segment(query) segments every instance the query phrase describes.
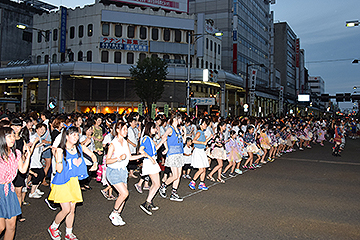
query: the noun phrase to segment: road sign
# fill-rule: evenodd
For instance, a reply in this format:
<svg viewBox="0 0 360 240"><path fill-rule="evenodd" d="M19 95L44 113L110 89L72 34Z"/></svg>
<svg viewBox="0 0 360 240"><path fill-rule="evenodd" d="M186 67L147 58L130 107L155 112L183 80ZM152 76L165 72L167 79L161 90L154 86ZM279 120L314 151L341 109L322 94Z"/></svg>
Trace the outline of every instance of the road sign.
<svg viewBox="0 0 360 240"><path fill-rule="evenodd" d="M143 116L143 105L144 104L140 103L138 105L138 112L140 116Z"/></svg>
<svg viewBox="0 0 360 240"><path fill-rule="evenodd" d="M166 104L164 106L164 113L166 117L168 117L169 111L169 106L170 105Z"/></svg>
<svg viewBox="0 0 360 240"><path fill-rule="evenodd" d="M151 118L154 119L155 119L156 113L156 104L152 104Z"/></svg>
<svg viewBox="0 0 360 240"><path fill-rule="evenodd" d="M191 103L192 107L193 107L197 105L215 105L215 98L191 98Z"/></svg>

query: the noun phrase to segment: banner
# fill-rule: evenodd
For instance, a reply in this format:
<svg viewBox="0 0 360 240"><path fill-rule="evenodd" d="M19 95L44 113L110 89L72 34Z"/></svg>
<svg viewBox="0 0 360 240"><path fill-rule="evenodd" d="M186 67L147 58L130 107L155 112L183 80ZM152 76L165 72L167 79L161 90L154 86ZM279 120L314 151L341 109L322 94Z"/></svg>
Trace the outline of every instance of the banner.
<svg viewBox="0 0 360 240"><path fill-rule="evenodd" d="M144 104L140 103L138 105L138 112L140 116L143 116L143 105Z"/></svg>
<svg viewBox="0 0 360 240"><path fill-rule="evenodd" d="M152 104L151 114L151 118L154 119L155 119L156 113L156 104Z"/></svg>
<svg viewBox="0 0 360 240"><path fill-rule="evenodd" d="M164 106L164 113L166 117L168 117L169 111L169 106L170 105L166 104Z"/></svg>
<svg viewBox="0 0 360 240"><path fill-rule="evenodd" d="M112 0L110 1L117 2L121 2L128 3L136 5L149 6L147 7L161 8L174 11L180 12L184 12L188 13L189 11L189 0L172 0L174 1L166 0Z"/></svg>
<svg viewBox="0 0 360 240"><path fill-rule="evenodd" d="M100 49L116 49L120 50L137 51L147 52L148 50L148 41L132 39L119 38L111 37L100 37Z"/></svg>

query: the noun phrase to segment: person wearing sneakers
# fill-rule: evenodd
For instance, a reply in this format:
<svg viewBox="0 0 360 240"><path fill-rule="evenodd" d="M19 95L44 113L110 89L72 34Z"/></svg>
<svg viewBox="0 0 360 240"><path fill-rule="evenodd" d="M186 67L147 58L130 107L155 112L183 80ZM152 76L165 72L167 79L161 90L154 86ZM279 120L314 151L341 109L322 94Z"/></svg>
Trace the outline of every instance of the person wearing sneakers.
<svg viewBox="0 0 360 240"><path fill-rule="evenodd" d="M108 182L119 192L118 197L114 205L113 211L110 213L109 218L114 226L120 226L125 224L120 214L124 207L125 201L128 196L127 181L128 177L128 173L127 166L130 160L135 160L140 159L144 155L131 155L130 151L126 138L128 131L128 129L125 122L118 121L115 126L116 137L112 140L109 146L107 155L106 160L107 167L106 171L106 175Z"/></svg>
<svg viewBox="0 0 360 240"><path fill-rule="evenodd" d="M32 143L32 147L30 152L31 156L30 167L29 173L32 177L32 184L31 191L29 194L29 198L41 198L44 193L39 188L40 183L42 182L45 176L45 172L43 166L41 162L42 154L46 149L51 148L49 147L44 148L45 143L41 143L41 138L40 138L46 131L46 125L41 123L38 123L35 128L36 134L32 135L30 138L30 142Z"/></svg>
<svg viewBox="0 0 360 240"><path fill-rule="evenodd" d="M13 129L9 127L0 128L0 198L0 236L5 229L4 240L13 239L15 234L16 224L16 220L17 216L21 214L21 210L19 201L17 196L15 192L14 186L12 182L15 178L18 170L22 173L26 173L27 169L29 165L30 157L29 150L27 145L24 146L25 150L24 158L21 153L18 149L15 149L15 133Z"/></svg>
<svg viewBox="0 0 360 240"><path fill-rule="evenodd" d="M159 173L161 170L159 165L156 160L157 156L157 151L166 139L162 139L159 143L155 145L155 143L152 138L156 133L157 130L154 122L148 122L145 126L144 132L144 136L141 140L141 143L139 151L141 154L145 156L144 161L143 159L142 175L149 175L152 183L146 201L139 206L143 211L149 215L152 215L152 210L158 210L159 208L153 204L153 199L157 192L160 186L160 177Z"/></svg>
<svg viewBox="0 0 360 240"><path fill-rule="evenodd" d="M167 155L165 163L165 167L170 167L172 172L171 176L167 178L165 182L163 182L159 190L160 197L166 198L166 188L172 183L172 192L169 200L176 201L183 201L183 199L177 194L177 190L180 182L180 178L182 171L182 167L184 166L183 151L183 141L182 132L179 127L182 121L181 115L178 113L172 116L169 121L169 127L166 131L162 138L168 141L164 142L165 148L165 152L167 152Z"/></svg>
<svg viewBox="0 0 360 240"><path fill-rule="evenodd" d="M206 155L205 148L208 142L212 137L212 135L211 135L206 139L204 131L205 131L208 125L209 121L208 119L201 119L197 125L197 129L198 129L193 140L194 148L191 160L191 166L194 168L198 168L198 171L197 171L189 184L189 187L194 190L195 190L196 181L200 176L200 182L198 188L198 189L203 190L208 190L204 182L205 180L206 170L209 166L209 162Z"/></svg>
<svg viewBox="0 0 360 240"><path fill-rule="evenodd" d="M97 160L95 154L86 147L79 144L79 128L72 126L63 131L59 148L56 149L55 157L56 163L56 173L51 183L52 185L48 199L54 201L54 203L60 203L61 207L61 211L56 216L53 222L48 229L48 231L52 239L57 240L61 239L60 232L58 228L61 222L65 219L66 227L66 231L65 240L77 240L77 237L72 232L75 215L75 211L76 203L82 202L83 200L80 188L79 181L88 177L87 170L83 155L85 153L90 156L94 164L90 170L95 170L97 167Z"/></svg>

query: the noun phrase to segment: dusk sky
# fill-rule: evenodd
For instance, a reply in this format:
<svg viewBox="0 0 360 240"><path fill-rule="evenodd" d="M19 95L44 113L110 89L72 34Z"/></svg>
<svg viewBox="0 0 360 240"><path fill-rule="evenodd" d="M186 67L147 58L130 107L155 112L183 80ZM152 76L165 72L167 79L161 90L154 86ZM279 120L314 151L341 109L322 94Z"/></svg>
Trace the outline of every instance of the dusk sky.
<svg viewBox="0 0 360 240"><path fill-rule="evenodd" d="M360 59L360 27L348 28L345 27L345 22L349 20L356 20L360 19L360 0L348 0L344 1L334 0L276 0L276 4L271 6L271 10L275 11L275 22L287 22L293 30L300 40L300 47L305 50L305 60L310 76L321 76L325 81L325 91L330 94L350 92L353 93L353 86L360 86L360 64L352 64L352 59ZM62 5L73 8L77 6L94 3L96 1L86 0L47 0L46 2L56 5ZM352 107L352 103L342 103L340 106L344 108Z"/></svg>

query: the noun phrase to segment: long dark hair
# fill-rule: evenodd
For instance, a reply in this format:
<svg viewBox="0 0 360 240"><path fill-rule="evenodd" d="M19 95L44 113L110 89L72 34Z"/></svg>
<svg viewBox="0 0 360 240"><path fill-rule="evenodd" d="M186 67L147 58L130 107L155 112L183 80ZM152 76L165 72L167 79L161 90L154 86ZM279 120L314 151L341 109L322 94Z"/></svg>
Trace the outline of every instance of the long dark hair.
<svg viewBox="0 0 360 240"><path fill-rule="evenodd" d="M153 137L151 133L151 129L156 127L154 122L149 121L151 122L147 122L144 129L144 136L146 136L146 135L150 137Z"/></svg>
<svg viewBox="0 0 360 240"><path fill-rule="evenodd" d="M221 134L219 133L221 133L220 129L221 131L220 127L224 126L226 123L223 121L222 121L218 123L217 128L217 133Z"/></svg>
<svg viewBox="0 0 360 240"><path fill-rule="evenodd" d="M119 120L116 124L114 128L114 135L116 138L118 134L116 130L119 129L121 130L125 125L126 127L126 123L124 122Z"/></svg>
<svg viewBox="0 0 360 240"><path fill-rule="evenodd" d="M15 153L16 154L15 148L15 144L10 148L10 152L9 150L8 152L9 148L6 141L6 136L11 134L13 133L15 134L14 130L12 128L8 127L4 127L0 128L0 155L1 157L4 161L7 160L11 151Z"/></svg>
<svg viewBox="0 0 360 240"><path fill-rule="evenodd" d="M79 129L77 127L73 126L72 126L63 131L61 139L59 146L63 151L64 158L66 159L66 136L68 136L72 134L73 133L78 133L79 135ZM75 144L75 145L77 152L78 156L80 157L81 155L79 143L79 139Z"/></svg>

